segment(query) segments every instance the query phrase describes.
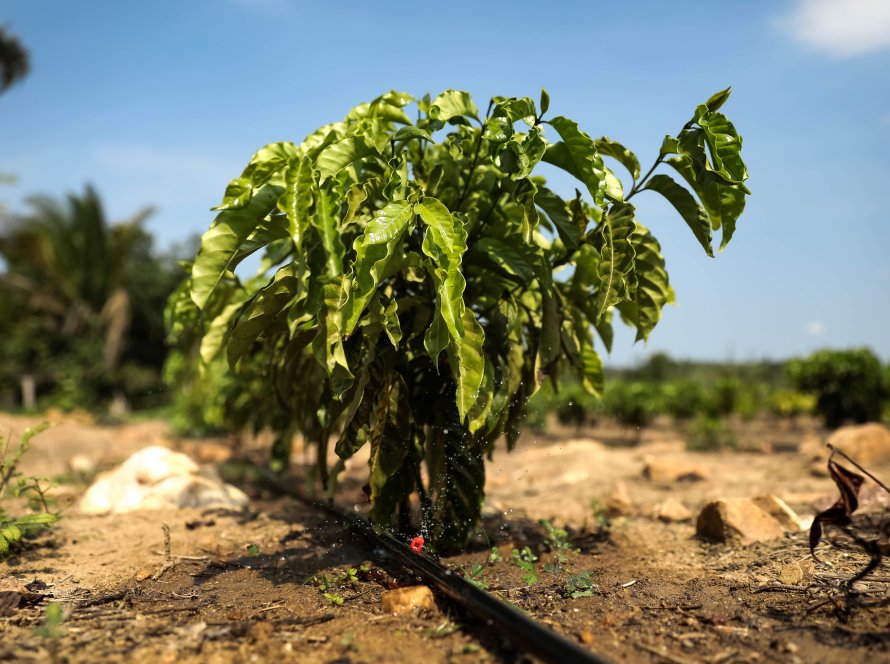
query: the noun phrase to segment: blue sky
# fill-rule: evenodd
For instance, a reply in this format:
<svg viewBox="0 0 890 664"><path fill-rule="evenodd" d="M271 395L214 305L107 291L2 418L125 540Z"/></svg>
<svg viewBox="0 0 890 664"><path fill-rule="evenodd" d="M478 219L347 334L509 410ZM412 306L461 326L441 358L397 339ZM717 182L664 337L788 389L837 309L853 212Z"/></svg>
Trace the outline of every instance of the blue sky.
<svg viewBox="0 0 890 664"><path fill-rule="evenodd" d="M18 183L0 188L0 199L15 211L35 192L58 196L92 183L104 198L110 218L122 219L151 204L158 209L148 224L163 246L204 230L213 218L209 209L259 146L279 140L300 140L319 125L341 118L354 105L393 88L419 95L452 87L471 91L482 106L491 95L536 97L542 85L551 93L551 113L573 117L591 136L608 135L635 150L644 164L652 163L664 134L676 132L709 94L731 84L735 92L724 110L742 132L753 194L730 247L715 259L707 258L679 217L655 195L637 197L641 219L661 240L679 303L669 309L647 345L632 345L632 334L619 335L609 363L626 365L660 349L684 358L745 360L800 355L822 347L868 346L890 360L890 225L884 197L890 186L890 7L888 0L653 1L388 3L268 0L158 0L154 2L7 0L0 5L0 22L20 37L32 55L32 75L0 97L0 172L17 174Z"/></svg>

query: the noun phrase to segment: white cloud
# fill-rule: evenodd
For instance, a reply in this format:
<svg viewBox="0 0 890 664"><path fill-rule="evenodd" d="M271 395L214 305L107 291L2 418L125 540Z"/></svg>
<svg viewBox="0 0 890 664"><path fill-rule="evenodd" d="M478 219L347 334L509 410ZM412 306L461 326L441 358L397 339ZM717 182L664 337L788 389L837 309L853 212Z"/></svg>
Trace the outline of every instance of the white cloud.
<svg viewBox="0 0 890 664"><path fill-rule="evenodd" d="M890 0L798 0L791 14L779 19L778 23L798 41L834 57L851 57L878 50L890 48Z"/></svg>
<svg viewBox="0 0 890 664"><path fill-rule="evenodd" d="M819 336L823 334L825 330L825 325L821 322L815 321L811 321L806 324L806 331L808 335L813 336Z"/></svg>

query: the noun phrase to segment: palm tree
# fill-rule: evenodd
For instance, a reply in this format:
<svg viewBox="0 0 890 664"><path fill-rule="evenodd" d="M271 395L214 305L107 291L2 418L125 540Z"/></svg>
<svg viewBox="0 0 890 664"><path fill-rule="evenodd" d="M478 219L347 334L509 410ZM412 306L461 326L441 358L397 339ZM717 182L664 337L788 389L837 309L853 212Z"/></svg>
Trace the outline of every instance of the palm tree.
<svg viewBox="0 0 890 664"><path fill-rule="evenodd" d="M7 32L5 28L0 25L0 94L16 82L27 75L30 68L28 54L16 36Z"/></svg>
<svg viewBox="0 0 890 664"><path fill-rule="evenodd" d="M125 222L113 225L107 223L100 199L92 188L88 187L82 196L69 195L63 202L42 196L29 199L31 214L9 220L0 231L0 254L6 262L6 273L0 273L0 288L9 294L52 342L47 353L62 357L81 357L74 365L83 365L89 353L98 354L86 368L95 373L101 368L100 382L113 391L121 391L114 379L124 360L159 367L164 358L162 313L164 300L174 286L173 269L160 261L152 252L152 239L142 225L152 210L143 210ZM43 376L45 382L54 383L59 377ZM26 364L36 362L35 358L23 357ZM23 376L29 375L28 367L23 366Z"/></svg>

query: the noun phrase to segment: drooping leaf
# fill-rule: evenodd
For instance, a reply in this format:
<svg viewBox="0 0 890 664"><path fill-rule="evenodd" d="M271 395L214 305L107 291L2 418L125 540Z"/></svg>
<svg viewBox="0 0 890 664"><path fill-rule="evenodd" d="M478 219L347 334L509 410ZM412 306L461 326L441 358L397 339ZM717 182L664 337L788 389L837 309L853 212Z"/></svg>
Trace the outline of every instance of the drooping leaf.
<svg viewBox="0 0 890 664"><path fill-rule="evenodd" d="M630 203L620 203L612 206L604 216L595 235L597 249L600 253L600 260L597 266L598 283L595 300L596 321L600 320L608 308L623 300L629 299L629 274L633 271L634 252L630 237L635 228L635 209Z"/></svg>
<svg viewBox="0 0 890 664"><path fill-rule="evenodd" d="M467 234L460 221L454 217L440 201L432 197L425 197L422 201L414 206L414 211L424 222L427 228L422 247L425 254L431 258L438 267L436 271L436 278L438 282L437 295L437 308L447 328L452 339L459 341L463 335L462 319L464 314L463 292L466 284L461 268L463 254L466 250Z"/></svg>
<svg viewBox="0 0 890 664"><path fill-rule="evenodd" d="M229 365L234 367L251 347L256 339L270 330L277 319L283 329L287 329L286 322L278 319L285 306L301 292L306 291L303 282L303 267L295 261L278 270L268 285L260 290L244 308L243 312L238 316L228 340L226 349Z"/></svg>
<svg viewBox="0 0 890 664"><path fill-rule="evenodd" d="M279 209L286 214L289 222L289 231L296 247L303 250L303 239L310 223L312 216L315 197L313 192L316 178L311 161L308 157L302 157L291 161L284 173L285 186L284 191L277 204Z"/></svg>
<svg viewBox="0 0 890 664"><path fill-rule="evenodd" d="M713 171L728 183L740 185L744 188L744 180L748 178L747 170L741 156L742 140L734 126L723 114L708 111L706 106L701 106L696 110L697 122L702 129L711 157L711 163L706 165L707 169Z"/></svg>
<svg viewBox="0 0 890 664"><path fill-rule="evenodd" d="M485 264L498 271L502 274L520 283L530 282L534 275L532 267L525 252L523 252L521 246L512 245L494 237L482 237L474 243L472 254L468 254L467 260L477 264Z"/></svg>
<svg viewBox="0 0 890 664"><path fill-rule="evenodd" d="M355 252L354 275L354 285L344 306L344 336L351 335L365 307L380 281L380 277L392 255L395 246L401 238L414 215L413 206L406 200L392 202L377 211L373 219L368 223L362 236L356 239L353 247Z"/></svg>
<svg viewBox="0 0 890 664"><path fill-rule="evenodd" d="M227 185L222 202L217 206L212 209L217 211L240 208L247 204L251 197L253 192L253 185L249 179L239 177L233 180Z"/></svg>
<svg viewBox="0 0 890 664"><path fill-rule="evenodd" d="M266 145L255 153L241 175L241 179L251 184L255 190L270 181L274 180L277 175L281 173L291 160L299 155L299 151L292 142L279 142Z"/></svg>
<svg viewBox="0 0 890 664"><path fill-rule="evenodd" d="M478 398L484 370L484 353L483 349L485 337L484 331L472 310L468 308L463 311L462 325L463 333L459 339L452 337L447 349L452 370L452 374L456 384L456 401L459 417L462 423Z"/></svg>
<svg viewBox="0 0 890 664"><path fill-rule="evenodd" d="M312 343L313 351L319 363L330 376L339 368L341 374L348 378L352 377L344 350L342 330L342 305L345 298L342 281L338 279L323 286L322 304L318 314L318 331Z"/></svg>
<svg viewBox="0 0 890 664"><path fill-rule="evenodd" d="M605 193L605 174L604 165L595 143L588 135L579 129L577 123L561 116L548 121L558 132L563 140L548 147L542 159L564 170L578 179L587 187L595 206L601 206Z"/></svg>
<svg viewBox="0 0 890 664"><path fill-rule="evenodd" d="M415 138L432 142L434 142L428 132L420 128L413 126L400 128L393 137L395 141L408 140Z"/></svg>
<svg viewBox="0 0 890 664"><path fill-rule="evenodd" d="M327 276L333 280L343 274L343 260L345 251L340 232L340 221L339 217L340 205L339 197L333 190L326 188L316 194L316 204L314 212L310 217L310 223L316 229L325 252Z"/></svg>
<svg viewBox="0 0 890 664"><path fill-rule="evenodd" d="M829 473L836 485L840 494L838 500L830 507L816 515L811 526L809 534L809 544L812 556L821 539L824 525L831 525L846 526L852 522L852 514L859 508L858 493L864 482L864 477L843 467L830 458L828 462Z"/></svg>
<svg viewBox="0 0 890 664"><path fill-rule="evenodd" d="M203 308L215 288L226 271L233 268L232 263L241 246L274 208L277 200L282 192L282 187L268 184L256 191L245 207L225 210L219 213L210 228L202 236L201 245L192 268L191 281L191 296L198 308Z"/></svg>
<svg viewBox="0 0 890 664"><path fill-rule="evenodd" d="M329 178L357 160L379 153L376 143L369 137L361 135L355 135L346 137L331 144L324 148L318 155L315 166L322 180Z"/></svg>
<svg viewBox="0 0 890 664"><path fill-rule="evenodd" d="M610 156L620 162L628 171L631 175L634 181L639 179L641 171L639 160L634 153L619 143L604 136L594 141L595 146L598 152L604 155Z"/></svg>
<svg viewBox="0 0 890 664"><path fill-rule="evenodd" d="M664 259L661 254L661 248L658 242L644 226L637 224L636 229L631 236L631 241L634 251L634 272L636 284L631 293L631 300L625 303L630 307L622 310L622 316L637 329L636 341L646 340L660 319L662 310L665 304L673 301L673 291L669 284Z"/></svg>
<svg viewBox="0 0 890 664"><path fill-rule="evenodd" d="M656 191L666 198L682 217L706 252L708 256L713 256L711 227L710 222L704 210L698 203L690 192L679 184L668 175L658 174L651 177L647 182L644 188Z"/></svg>

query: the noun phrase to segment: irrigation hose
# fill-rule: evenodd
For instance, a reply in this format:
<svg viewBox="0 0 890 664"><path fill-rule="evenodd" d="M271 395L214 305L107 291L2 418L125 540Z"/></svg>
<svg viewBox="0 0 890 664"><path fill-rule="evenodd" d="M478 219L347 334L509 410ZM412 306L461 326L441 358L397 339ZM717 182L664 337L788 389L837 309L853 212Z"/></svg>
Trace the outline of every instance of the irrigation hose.
<svg viewBox="0 0 890 664"><path fill-rule="evenodd" d="M609 664L607 660L594 654L530 618L525 614L482 590L428 556L416 553L388 532L378 530L364 517L332 504L313 500L297 489L284 485L272 473L264 473L263 478L277 491L344 521L355 531L369 541L374 549L381 549L392 559L411 571L485 624L498 632L516 647L549 663Z"/></svg>

